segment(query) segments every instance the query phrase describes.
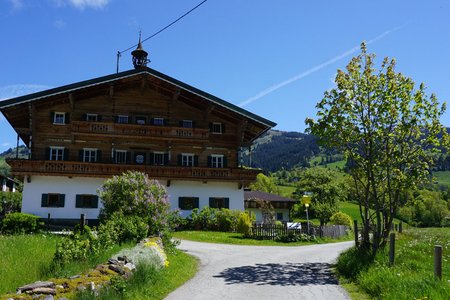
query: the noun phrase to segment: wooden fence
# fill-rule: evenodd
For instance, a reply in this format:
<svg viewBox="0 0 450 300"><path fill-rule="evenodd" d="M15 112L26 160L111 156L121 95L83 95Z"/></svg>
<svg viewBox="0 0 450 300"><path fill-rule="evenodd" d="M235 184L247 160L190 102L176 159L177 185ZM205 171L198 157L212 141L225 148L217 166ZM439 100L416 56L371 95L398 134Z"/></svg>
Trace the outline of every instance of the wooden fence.
<svg viewBox="0 0 450 300"><path fill-rule="evenodd" d="M338 238L346 235L349 228L343 225L317 226L310 226L310 230L309 234L306 224L302 225L300 229L289 229L286 224L280 225L254 224L252 228L252 237L259 239L274 239L278 236L281 236L289 234L307 234L314 235L319 237L323 237Z"/></svg>

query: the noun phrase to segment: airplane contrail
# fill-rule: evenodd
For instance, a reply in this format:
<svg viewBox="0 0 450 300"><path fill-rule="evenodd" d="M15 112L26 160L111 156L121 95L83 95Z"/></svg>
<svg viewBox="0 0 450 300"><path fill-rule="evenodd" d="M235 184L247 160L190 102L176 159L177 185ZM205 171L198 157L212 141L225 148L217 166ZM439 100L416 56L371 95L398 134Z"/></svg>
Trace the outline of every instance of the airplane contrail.
<svg viewBox="0 0 450 300"><path fill-rule="evenodd" d="M303 78L328 66L329 65L350 55L354 53L360 49L360 46L356 46L352 48L339 55L334 57L329 60L310 69L294 76L286 80L272 86L264 90L242 102L237 105L242 107L247 105L287 85ZM365 43L368 45L377 41L383 38L391 33L396 31L403 27L404 25L390 29L386 31Z"/></svg>

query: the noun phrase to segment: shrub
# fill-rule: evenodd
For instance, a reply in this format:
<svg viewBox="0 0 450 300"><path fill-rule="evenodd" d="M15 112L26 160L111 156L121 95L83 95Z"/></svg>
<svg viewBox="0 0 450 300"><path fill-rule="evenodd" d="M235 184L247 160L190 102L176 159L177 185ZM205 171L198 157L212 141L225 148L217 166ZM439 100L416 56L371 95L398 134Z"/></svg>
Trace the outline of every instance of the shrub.
<svg viewBox="0 0 450 300"><path fill-rule="evenodd" d="M57 243L56 247L56 251L53 259L53 263L57 265L63 265L69 262L76 260L86 260L89 256L98 254L102 250L105 248L105 247L91 230L88 226L84 226L81 231L81 228L78 224L72 233L64 237Z"/></svg>
<svg viewBox="0 0 450 300"><path fill-rule="evenodd" d="M39 221L39 217L34 215L16 212L8 214L3 220L1 228L3 233L8 234L22 234L36 232L42 229L43 223Z"/></svg>
<svg viewBox="0 0 450 300"><path fill-rule="evenodd" d="M294 242L309 241L314 240L314 237L306 234L296 234L292 232L288 232L288 234L284 235L277 236L275 239L276 241L281 242L287 243Z"/></svg>
<svg viewBox="0 0 450 300"><path fill-rule="evenodd" d="M235 210L225 209L221 209L216 212L216 214L217 226L219 231L228 232L235 232L236 230L236 225L241 211Z"/></svg>
<svg viewBox="0 0 450 300"><path fill-rule="evenodd" d="M330 223L334 225L344 225L350 227L348 228L352 228L352 226L353 222L351 217L349 215L342 212L338 212L334 214L333 214L330 219Z"/></svg>
<svg viewBox="0 0 450 300"><path fill-rule="evenodd" d="M252 222L250 217L248 213L246 212L241 212L238 217L236 229L237 231L238 232L242 234L246 237L247 237L251 236L252 232Z"/></svg>
<svg viewBox="0 0 450 300"><path fill-rule="evenodd" d="M0 192L0 216L2 216L15 212L20 212L21 208L22 197L22 193L17 192L11 193L13 192Z"/></svg>
<svg viewBox="0 0 450 300"><path fill-rule="evenodd" d="M336 265L336 269L339 274L347 278L351 279L355 279L360 272L367 270L374 260L372 256L369 251L363 248L359 248L353 247L343 252L339 257Z"/></svg>
<svg viewBox="0 0 450 300"><path fill-rule="evenodd" d="M102 244L106 246L116 243L122 244L123 243L133 241L131 242L136 242L146 237L149 227L143 218L136 216L123 216L119 213L115 213L107 220L101 224L98 229L98 236Z"/></svg>

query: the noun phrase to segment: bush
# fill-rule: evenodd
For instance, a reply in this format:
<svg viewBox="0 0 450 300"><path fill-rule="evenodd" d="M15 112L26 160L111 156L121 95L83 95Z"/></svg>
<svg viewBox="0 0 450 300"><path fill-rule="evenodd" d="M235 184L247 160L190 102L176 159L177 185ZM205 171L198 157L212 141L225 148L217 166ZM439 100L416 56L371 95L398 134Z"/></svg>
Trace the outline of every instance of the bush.
<svg viewBox="0 0 450 300"><path fill-rule="evenodd" d="M17 212L8 214L3 220L1 228L3 233L8 234L20 234L31 233L36 232L42 229L43 223L39 221L40 217L34 215Z"/></svg>
<svg viewBox="0 0 450 300"><path fill-rule="evenodd" d="M236 225L241 211L235 210L225 209L221 209L216 212L216 214L217 226L219 231L226 232L235 232L236 230Z"/></svg>
<svg viewBox="0 0 450 300"><path fill-rule="evenodd" d="M16 212L20 212L21 208L22 197L22 193L17 192L11 193L13 192L0 192L0 216L4 216L11 213Z"/></svg>
<svg viewBox="0 0 450 300"><path fill-rule="evenodd" d="M146 237L148 232L149 227L143 218L136 216L123 216L118 213L114 214L107 220L101 224L98 229L98 236L102 244L104 244L107 246L116 243L122 244L128 242L137 242L142 239Z"/></svg>
<svg viewBox="0 0 450 300"><path fill-rule="evenodd" d="M312 236L305 234L296 234L292 232L288 232L288 234L284 235L277 236L275 239L276 241L286 243L294 242L311 241L315 240L316 239Z"/></svg>
<svg viewBox="0 0 450 300"><path fill-rule="evenodd" d="M101 251L106 248L100 241L96 235L94 235L89 226L84 226L82 229L78 224L70 235L65 236L57 243L56 247L56 251L53 260L53 264L58 265L63 265L69 262L76 260L84 260L88 259L92 255L96 255Z"/></svg>
<svg viewBox="0 0 450 300"><path fill-rule="evenodd" d="M339 257L336 265L336 269L339 274L343 276L352 280L356 278L358 274L365 270L367 270L374 260L369 251L365 249L353 247L343 252Z"/></svg>
<svg viewBox="0 0 450 300"><path fill-rule="evenodd" d="M344 225L350 227L348 228L352 228L352 226L353 222L351 217L349 215L342 212L338 212L334 214L333 214L330 219L330 223L334 225Z"/></svg>
<svg viewBox="0 0 450 300"><path fill-rule="evenodd" d="M242 234L246 237L250 237L252 233L252 222L250 217L248 213L246 212L241 212L238 217L236 229L237 231L238 232Z"/></svg>

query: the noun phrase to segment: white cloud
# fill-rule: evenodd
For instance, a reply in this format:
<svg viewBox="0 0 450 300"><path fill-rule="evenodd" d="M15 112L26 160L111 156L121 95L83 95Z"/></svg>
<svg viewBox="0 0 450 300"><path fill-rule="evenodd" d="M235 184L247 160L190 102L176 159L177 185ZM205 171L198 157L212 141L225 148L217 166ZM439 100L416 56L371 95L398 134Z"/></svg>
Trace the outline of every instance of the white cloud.
<svg viewBox="0 0 450 300"><path fill-rule="evenodd" d="M3 147L8 147L12 145L8 142L5 142L0 145Z"/></svg>
<svg viewBox="0 0 450 300"><path fill-rule="evenodd" d="M82 10L86 8L102 9L103 8L107 5L109 4L110 0L53 0L53 1L57 6L61 6L70 5L78 9Z"/></svg>
<svg viewBox="0 0 450 300"><path fill-rule="evenodd" d="M51 88L50 86L34 84L16 84L14 85L9 85L2 87L0 87L0 100L3 100L11 98L17 97L36 92L44 90Z"/></svg>
<svg viewBox="0 0 450 300"><path fill-rule="evenodd" d="M56 19L55 21L54 19L53 26L56 28L60 30L64 29L65 28L67 24L63 20L59 19Z"/></svg>
<svg viewBox="0 0 450 300"><path fill-rule="evenodd" d="M23 1L21 0L8 0L12 6L11 11L12 12L17 11L23 8L24 6Z"/></svg>

